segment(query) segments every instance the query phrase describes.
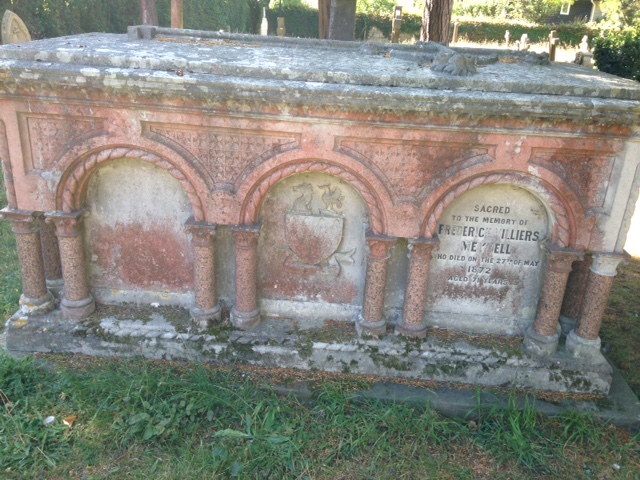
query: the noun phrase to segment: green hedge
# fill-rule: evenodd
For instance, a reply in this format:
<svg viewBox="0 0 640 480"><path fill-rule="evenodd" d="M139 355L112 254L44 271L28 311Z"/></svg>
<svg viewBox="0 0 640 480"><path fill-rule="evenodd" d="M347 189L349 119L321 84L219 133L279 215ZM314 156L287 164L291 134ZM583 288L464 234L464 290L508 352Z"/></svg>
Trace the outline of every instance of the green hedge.
<svg viewBox="0 0 640 480"><path fill-rule="evenodd" d="M611 33L604 37L597 38L594 43L593 56L596 65L599 70L622 77L640 81L640 27L618 33Z"/></svg>
<svg viewBox="0 0 640 480"><path fill-rule="evenodd" d="M124 33L128 25L140 24L139 0L0 0L0 12L11 9L25 21L34 39L52 37L94 31ZM185 2L184 23L186 28L209 30L221 30L245 33L258 33L262 14L259 0L189 0ZM533 43L546 42L550 29L557 30L562 45L578 45L585 34L594 39L599 34L598 30L581 23L554 25L529 25L516 22L460 19L460 38L473 42L503 42L505 30L509 30L514 41L526 32ZM318 38L318 11L308 7L291 5L267 11L270 33L276 35L277 17L282 16L286 19L287 37ZM391 34L392 16L358 14L356 18L355 39L364 40L370 28L375 26L389 39ZM419 37L422 19L420 15L404 14L401 32ZM170 26L170 0L157 0L160 25Z"/></svg>
<svg viewBox="0 0 640 480"><path fill-rule="evenodd" d="M277 8L267 11L267 16L269 24L269 33L275 36L277 28L277 17L284 17L286 26L286 36L290 37L311 38L319 38L319 10L304 6L284 6L281 8Z"/></svg>
<svg viewBox="0 0 640 480"><path fill-rule="evenodd" d="M128 26L140 24L139 0L0 0L0 16L7 9L11 10L23 19L34 39L47 38L86 32L100 32L125 33ZM237 32L256 32L261 16L261 10L256 0L188 0L184 2L184 24L186 28L209 30L221 30ZM170 0L157 0L159 23L163 26L170 26Z"/></svg>
<svg viewBox="0 0 640 480"><path fill-rule="evenodd" d="M576 23L552 25L539 25L505 21L499 22L484 20L460 20L459 36L471 42L481 43L486 42L504 42L504 36L507 29L510 33L512 40L517 40L526 32L532 43L542 43L547 41L550 30L557 30L561 45L579 45L584 35L594 38L599 35L600 31L583 23Z"/></svg>

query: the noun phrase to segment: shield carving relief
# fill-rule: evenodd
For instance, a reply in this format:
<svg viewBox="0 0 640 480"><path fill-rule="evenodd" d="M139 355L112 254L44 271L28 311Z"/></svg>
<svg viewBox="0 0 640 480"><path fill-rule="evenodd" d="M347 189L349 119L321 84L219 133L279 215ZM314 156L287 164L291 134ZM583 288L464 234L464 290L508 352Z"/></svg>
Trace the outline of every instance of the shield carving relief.
<svg viewBox="0 0 640 480"><path fill-rule="evenodd" d="M259 241L259 294L264 308L271 314L289 316L292 308L305 309L317 316L317 305L326 303L358 306L361 302L364 285L364 237L368 222L368 212L366 204L354 188L342 180L320 173L306 173L284 179L270 191L263 204L261 214L263 225Z"/></svg>
<svg viewBox="0 0 640 480"><path fill-rule="evenodd" d="M322 191L321 198L324 208L318 208L314 210L314 187L308 183L303 183L293 187L293 191L300 195L293 203L291 210L285 215L285 236L288 248L300 261L290 258L287 265L295 267L316 267L331 275L339 275L342 263L353 263L354 249L342 252L337 251L341 244L343 239L344 218L340 213L344 197L339 187L330 184L317 186Z"/></svg>
<svg viewBox="0 0 640 480"><path fill-rule="evenodd" d="M337 250L341 242L344 223L344 219L340 217L327 217L290 212L286 214L285 230L288 247L304 262L311 265L316 265L329 259Z"/></svg>

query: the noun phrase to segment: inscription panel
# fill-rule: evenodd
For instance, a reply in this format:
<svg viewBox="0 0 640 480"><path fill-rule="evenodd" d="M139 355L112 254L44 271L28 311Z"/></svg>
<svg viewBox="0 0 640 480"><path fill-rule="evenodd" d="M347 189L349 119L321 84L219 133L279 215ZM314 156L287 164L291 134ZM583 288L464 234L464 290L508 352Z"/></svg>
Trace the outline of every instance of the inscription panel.
<svg viewBox="0 0 640 480"><path fill-rule="evenodd" d="M440 240L440 249L434 252L431 266L429 292L429 316L431 323L439 326L475 331L488 331L498 333L516 333L535 316L544 264L544 256L539 244L547 238L548 220L545 208L539 200L523 189L506 185L493 185L476 188L457 199L444 212L436 229Z"/></svg>

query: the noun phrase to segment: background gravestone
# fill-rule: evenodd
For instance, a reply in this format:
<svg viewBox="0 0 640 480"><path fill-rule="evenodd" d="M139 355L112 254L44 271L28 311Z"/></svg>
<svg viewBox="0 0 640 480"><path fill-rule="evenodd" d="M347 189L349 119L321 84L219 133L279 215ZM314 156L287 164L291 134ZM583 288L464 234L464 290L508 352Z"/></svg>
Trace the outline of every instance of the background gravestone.
<svg viewBox="0 0 640 480"><path fill-rule="evenodd" d="M31 41L31 37L28 28L18 15L9 10L6 10L3 17L1 29L2 44L14 44L27 42Z"/></svg>

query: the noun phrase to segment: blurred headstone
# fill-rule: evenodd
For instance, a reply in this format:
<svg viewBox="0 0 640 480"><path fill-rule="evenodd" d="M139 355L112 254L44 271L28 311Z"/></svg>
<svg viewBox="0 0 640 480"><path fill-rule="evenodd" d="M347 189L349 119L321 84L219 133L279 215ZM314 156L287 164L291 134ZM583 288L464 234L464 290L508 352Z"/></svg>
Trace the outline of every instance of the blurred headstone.
<svg viewBox="0 0 640 480"><path fill-rule="evenodd" d="M278 17L277 20L277 35L283 38L286 34L285 19L284 17Z"/></svg>
<svg viewBox="0 0 640 480"><path fill-rule="evenodd" d="M9 10L6 10L2 19L1 34L3 44L14 44L27 42L31 41L31 37L28 28L19 16Z"/></svg>

